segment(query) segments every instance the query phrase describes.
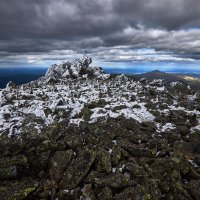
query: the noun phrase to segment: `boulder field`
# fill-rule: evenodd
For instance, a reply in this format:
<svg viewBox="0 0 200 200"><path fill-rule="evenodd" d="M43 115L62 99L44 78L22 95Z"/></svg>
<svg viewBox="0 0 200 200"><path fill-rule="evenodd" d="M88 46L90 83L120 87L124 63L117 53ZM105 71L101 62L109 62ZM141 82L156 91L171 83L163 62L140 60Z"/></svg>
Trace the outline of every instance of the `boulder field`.
<svg viewBox="0 0 200 200"><path fill-rule="evenodd" d="M90 67L91 58L84 59L52 66L45 76L28 84L18 86L10 82L5 89L0 90L0 199L29 200L131 200L200 200L200 96L199 91L193 91L190 86L179 82L168 82L158 79L151 81L144 79L137 81L130 77L123 75L112 76L108 74L104 74L102 69L98 67Z"/></svg>

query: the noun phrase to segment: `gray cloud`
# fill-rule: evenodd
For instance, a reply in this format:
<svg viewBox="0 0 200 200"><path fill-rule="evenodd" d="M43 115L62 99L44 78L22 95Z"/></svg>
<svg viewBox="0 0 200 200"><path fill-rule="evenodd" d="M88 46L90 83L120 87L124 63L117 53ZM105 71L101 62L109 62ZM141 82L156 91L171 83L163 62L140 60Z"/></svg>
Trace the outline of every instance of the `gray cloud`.
<svg viewBox="0 0 200 200"><path fill-rule="evenodd" d="M189 0L191 1L183 0L159 0L161 1L155 0L136 0L138 1L130 0L125 0L123 1L119 0L115 0L114 3L115 10L123 16L128 23L134 26L141 25L139 24L149 27L164 28L170 30L177 29L182 27L199 26L200 24L199 20L200 16L200 6L198 0Z"/></svg>
<svg viewBox="0 0 200 200"><path fill-rule="evenodd" d="M61 55L59 59L63 58L62 53L70 51L74 54L78 55L86 48L90 49L91 54L97 59L104 61L112 60L117 61L131 61L144 59L155 61L152 56L148 57L145 55L134 56L133 54L139 49L154 49L154 57L161 54L165 54L168 58L161 57L163 60L174 59L175 61L188 59L188 61L196 60L200 60L200 5L197 0L159 0L103 0L99 1L83 0L34 0L30 1L24 0L0 0L0 61L24 59L31 55L44 60L53 59L58 60L59 54Z"/></svg>

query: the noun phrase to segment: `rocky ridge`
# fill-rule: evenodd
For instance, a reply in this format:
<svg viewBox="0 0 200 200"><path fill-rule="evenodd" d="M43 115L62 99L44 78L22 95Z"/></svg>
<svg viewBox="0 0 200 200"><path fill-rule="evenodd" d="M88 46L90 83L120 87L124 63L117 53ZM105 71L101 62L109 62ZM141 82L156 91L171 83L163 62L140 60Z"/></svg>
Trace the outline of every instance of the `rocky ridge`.
<svg viewBox="0 0 200 200"><path fill-rule="evenodd" d="M90 67L91 59L87 57L76 61L52 66L44 77L25 85L17 86L13 83L9 83L5 89L0 90L0 195L0 199L79 199L84 200L103 199L136 199L140 200L175 199L196 200L200 199L200 107L200 95L198 91L193 91L190 86L179 82L166 82L162 80L147 81L146 78L136 82L130 77L124 75L112 76L103 73L102 69L98 67Z"/></svg>

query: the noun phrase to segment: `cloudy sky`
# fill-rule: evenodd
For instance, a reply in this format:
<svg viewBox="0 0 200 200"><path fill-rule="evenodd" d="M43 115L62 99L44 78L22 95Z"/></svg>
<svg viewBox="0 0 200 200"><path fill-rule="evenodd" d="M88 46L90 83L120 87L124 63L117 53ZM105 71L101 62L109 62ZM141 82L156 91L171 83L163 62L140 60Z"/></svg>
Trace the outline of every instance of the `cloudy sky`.
<svg viewBox="0 0 200 200"><path fill-rule="evenodd" d="M0 0L0 67L5 66L36 65L40 66L71 59L78 58L87 48L89 53L97 63L132 63L145 62L154 63L158 62L171 63L190 63L195 64L200 67L200 0L94 0L96 1L88 0Z"/></svg>

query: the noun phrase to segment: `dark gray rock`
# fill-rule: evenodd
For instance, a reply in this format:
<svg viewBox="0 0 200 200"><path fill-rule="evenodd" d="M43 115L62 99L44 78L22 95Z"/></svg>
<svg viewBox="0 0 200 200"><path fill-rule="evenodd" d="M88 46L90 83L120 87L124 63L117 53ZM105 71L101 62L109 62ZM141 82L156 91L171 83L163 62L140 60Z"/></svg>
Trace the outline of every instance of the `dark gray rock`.
<svg viewBox="0 0 200 200"><path fill-rule="evenodd" d="M91 166L92 165L94 161L96 156L96 152L88 149L84 149L86 150L80 150L80 151L76 159L72 160L72 161L68 166L66 170L60 183L60 188L67 189L72 189L76 188L79 184L87 175L90 170Z"/></svg>

